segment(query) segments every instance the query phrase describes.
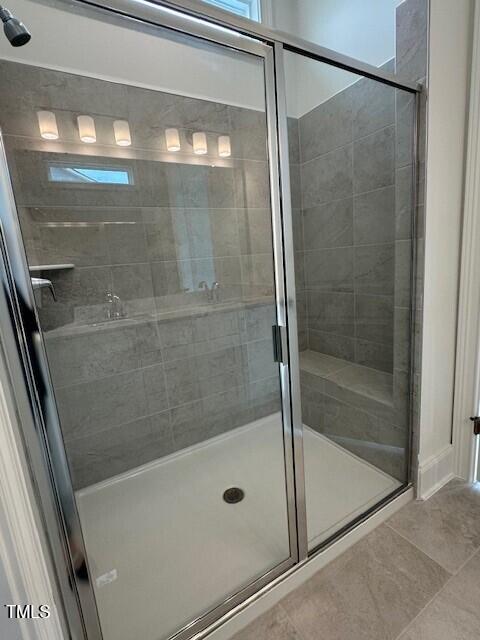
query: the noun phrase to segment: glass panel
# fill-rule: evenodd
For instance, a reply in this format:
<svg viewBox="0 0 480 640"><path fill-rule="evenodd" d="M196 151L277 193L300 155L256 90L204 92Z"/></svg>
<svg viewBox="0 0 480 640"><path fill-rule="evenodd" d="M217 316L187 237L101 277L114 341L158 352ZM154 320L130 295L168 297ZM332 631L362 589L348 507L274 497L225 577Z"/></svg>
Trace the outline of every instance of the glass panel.
<svg viewBox="0 0 480 640"><path fill-rule="evenodd" d="M20 52L22 62L8 60L7 40L0 41L0 118L28 262L36 278L35 295L94 586L104 640L165 639L290 557L279 370L273 359L271 327L276 321L263 59L122 20L100 21L92 10L69 11L25 1L20 15L35 36Z"/></svg>
<svg viewBox="0 0 480 640"><path fill-rule="evenodd" d="M292 35L378 67L382 67L393 73L398 73L406 81L424 80L427 39L428 0L259 0L261 16L237 12L244 17L259 21L269 28ZM201 0L231 11L225 5L230 4L230 0ZM243 4L248 0L234 0Z"/></svg>
<svg viewBox="0 0 480 640"><path fill-rule="evenodd" d="M407 465L409 457L409 389L412 229L412 192L414 96L289 52L286 60L289 121L289 138L300 356L309 548L314 548L407 481Z"/></svg>

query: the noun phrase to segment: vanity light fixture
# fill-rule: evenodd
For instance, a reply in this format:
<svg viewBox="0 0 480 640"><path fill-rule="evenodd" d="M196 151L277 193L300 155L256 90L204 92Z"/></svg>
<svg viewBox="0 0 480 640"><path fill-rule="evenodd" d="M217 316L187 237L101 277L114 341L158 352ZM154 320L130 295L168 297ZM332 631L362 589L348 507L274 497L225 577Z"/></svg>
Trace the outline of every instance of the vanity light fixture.
<svg viewBox="0 0 480 640"><path fill-rule="evenodd" d="M220 157L231 157L231 143L229 135L222 135L218 137L218 153Z"/></svg>
<svg viewBox="0 0 480 640"><path fill-rule="evenodd" d="M207 138L205 132L195 132L192 137L193 143L193 149L195 154L199 155L203 155L207 154L208 149L207 148Z"/></svg>
<svg viewBox="0 0 480 640"><path fill-rule="evenodd" d="M95 124L94 120L91 116L85 115L79 115L77 118L78 127L80 140L84 143L91 144L96 142L96 135Z"/></svg>
<svg viewBox="0 0 480 640"><path fill-rule="evenodd" d="M131 141L131 136L130 132L129 123L125 120L115 120L113 124L115 140L117 145L122 146L130 146L132 142Z"/></svg>
<svg viewBox="0 0 480 640"><path fill-rule="evenodd" d="M177 152L181 149L179 132L177 128L168 128L165 130L165 134L167 150L171 152Z"/></svg>
<svg viewBox="0 0 480 640"><path fill-rule="evenodd" d="M41 137L47 140L57 140L59 136L55 113L50 111L46 111L42 110L37 112L38 119L40 132Z"/></svg>

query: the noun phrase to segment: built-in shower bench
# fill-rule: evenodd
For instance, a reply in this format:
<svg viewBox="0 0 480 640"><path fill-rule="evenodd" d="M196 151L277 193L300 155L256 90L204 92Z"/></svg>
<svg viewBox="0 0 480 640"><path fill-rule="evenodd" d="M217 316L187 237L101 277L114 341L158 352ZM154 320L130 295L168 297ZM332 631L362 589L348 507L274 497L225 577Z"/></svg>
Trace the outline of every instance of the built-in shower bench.
<svg viewBox="0 0 480 640"><path fill-rule="evenodd" d="M304 424L314 430L325 435L348 450L394 477L401 478L404 471L404 450L406 439L404 427L404 410L399 407L399 394L395 390L393 374L380 371L310 350L300 352L300 370L302 405L302 415Z"/></svg>
<svg viewBox="0 0 480 640"><path fill-rule="evenodd" d="M342 389L364 399L368 405L375 403L389 407L393 406L393 377L391 373L384 372L310 350L300 352L300 366L301 374L308 386L318 387L319 381L323 381L323 393L327 393L335 387ZM320 379L312 382L312 377Z"/></svg>

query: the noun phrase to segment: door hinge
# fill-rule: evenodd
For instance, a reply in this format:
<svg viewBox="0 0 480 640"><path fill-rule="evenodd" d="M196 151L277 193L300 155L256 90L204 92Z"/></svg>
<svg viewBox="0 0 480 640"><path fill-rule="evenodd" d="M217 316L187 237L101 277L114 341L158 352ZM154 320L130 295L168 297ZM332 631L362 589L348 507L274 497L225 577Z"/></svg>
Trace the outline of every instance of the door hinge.
<svg viewBox="0 0 480 640"><path fill-rule="evenodd" d="M284 363L283 333L285 328L281 326L277 325L273 325L272 328L273 353L274 361L280 363Z"/></svg>
<svg viewBox="0 0 480 640"><path fill-rule="evenodd" d="M480 416L475 416L477 417L471 417L470 419L473 423L473 429L474 435L480 435Z"/></svg>

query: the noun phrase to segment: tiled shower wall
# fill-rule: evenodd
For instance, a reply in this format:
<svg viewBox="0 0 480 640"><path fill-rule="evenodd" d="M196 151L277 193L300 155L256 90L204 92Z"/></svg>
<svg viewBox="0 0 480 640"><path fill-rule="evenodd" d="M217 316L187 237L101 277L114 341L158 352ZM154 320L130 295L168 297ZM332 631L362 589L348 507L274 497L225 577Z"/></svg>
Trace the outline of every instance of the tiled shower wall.
<svg viewBox="0 0 480 640"><path fill-rule="evenodd" d="M423 93L420 102L418 129L417 203L415 232L416 260L415 278L416 288L414 334L414 353L412 391L412 432L413 436L412 477L416 477L420 411L422 361L421 357L423 326L424 257L425 239L425 213L424 208L427 141L427 124L426 93ZM396 74L406 81L419 82L428 88L428 56L429 0L405 0L396 8Z"/></svg>
<svg viewBox="0 0 480 640"><path fill-rule="evenodd" d="M289 134L296 273L299 338L300 350L309 349L390 373L408 371L410 296L412 162L412 96L363 78L297 120L289 119ZM396 8L396 59L384 65L407 81L426 83L428 0L406 0ZM423 278L423 193L425 166L425 110L421 112L419 155L419 190L417 218L416 382L418 386Z"/></svg>
<svg viewBox="0 0 480 640"><path fill-rule="evenodd" d="M298 122L299 154L296 178L301 184L301 201L295 209L296 260L299 307L304 310L301 344L306 348L391 373L393 369L393 342L396 249L395 242L398 238L395 219L396 119L396 90L371 80L361 79L300 118ZM397 198L407 196L406 209L411 201L411 194L404 190Z"/></svg>
<svg viewBox="0 0 480 640"><path fill-rule="evenodd" d="M224 432L280 409L277 369L272 357L271 326L274 322L272 247L264 113L5 61L0 63L0 116L29 265L74 263L74 269L43 272L55 285L56 303L46 289L41 296L39 310L67 452L77 489ZM47 178L50 163L126 169L134 179L132 185L97 185L54 183ZM191 153L191 133L197 130L206 131L213 156L218 134L231 135L232 158L225 162L217 157L200 160ZM61 140L52 143L40 139L36 114L40 108L55 111ZM94 114L97 131L97 145L80 144L75 124L77 114ZM129 120L133 146L120 150L113 141L112 122L119 117ZM179 157L165 151L164 128L179 127L183 154ZM202 280L219 283L219 303L212 304L198 287ZM107 322L109 292L119 297L123 319Z"/></svg>

